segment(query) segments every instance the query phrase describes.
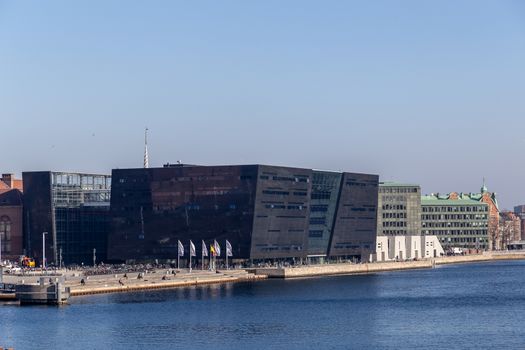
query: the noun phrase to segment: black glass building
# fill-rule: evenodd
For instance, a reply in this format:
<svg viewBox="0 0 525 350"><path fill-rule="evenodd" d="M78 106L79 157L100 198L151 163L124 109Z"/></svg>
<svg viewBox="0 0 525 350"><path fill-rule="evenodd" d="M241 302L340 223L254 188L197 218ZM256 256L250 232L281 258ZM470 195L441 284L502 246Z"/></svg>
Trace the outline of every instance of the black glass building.
<svg viewBox="0 0 525 350"><path fill-rule="evenodd" d="M378 175L372 175L316 171L309 169L261 165L217 166L167 165L163 168L117 169L112 172L111 214L112 220L107 256L113 261L169 260L177 257L177 244L179 240L187 246L190 239L195 243L200 258L201 239L208 245L216 239L223 246L226 239L232 244L234 258L255 260L280 259L331 258L343 257L367 261L375 246Z"/></svg>

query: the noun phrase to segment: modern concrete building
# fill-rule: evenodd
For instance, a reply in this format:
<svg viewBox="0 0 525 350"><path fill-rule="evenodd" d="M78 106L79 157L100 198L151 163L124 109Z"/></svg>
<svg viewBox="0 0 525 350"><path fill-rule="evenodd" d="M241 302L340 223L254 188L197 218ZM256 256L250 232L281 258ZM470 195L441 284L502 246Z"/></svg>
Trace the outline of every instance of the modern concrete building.
<svg viewBox="0 0 525 350"><path fill-rule="evenodd" d="M476 250L484 250L489 249L489 244L490 238L488 233L489 219L489 204L480 201L476 195L451 193L446 195L435 194L423 196L421 200L422 226L422 234L425 236L437 236L440 242L445 250L455 247Z"/></svg>
<svg viewBox="0 0 525 350"><path fill-rule="evenodd" d="M439 257L445 254L442 246L436 236L413 236L405 235L403 236L379 236L377 239L375 260L380 261L397 261L428 258Z"/></svg>
<svg viewBox="0 0 525 350"><path fill-rule="evenodd" d="M262 165L212 166L167 165L162 168L118 169L113 171L111 206L113 220L109 246L109 257L116 261L143 260L169 260L177 257L177 240L187 245L190 239L196 244L199 258L201 239L208 245L216 239L221 245L227 240L233 245L233 258L254 261L272 259L288 260L315 259L351 259L367 261L375 249L378 176L374 175L320 171L309 169Z"/></svg>
<svg viewBox="0 0 525 350"><path fill-rule="evenodd" d="M419 185L405 184L390 182L383 182L379 184L378 209L377 236L421 236L421 191Z"/></svg>
<svg viewBox="0 0 525 350"><path fill-rule="evenodd" d="M43 233L48 232L45 236L45 254L47 263L84 264L92 265L94 249L97 262L105 261L107 253L107 239L110 221L109 214L111 177L107 175L102 175L62 172L40 171L40 172L23 172L24 194L25 246L28 255L42 262L42 253Z"/></svg>

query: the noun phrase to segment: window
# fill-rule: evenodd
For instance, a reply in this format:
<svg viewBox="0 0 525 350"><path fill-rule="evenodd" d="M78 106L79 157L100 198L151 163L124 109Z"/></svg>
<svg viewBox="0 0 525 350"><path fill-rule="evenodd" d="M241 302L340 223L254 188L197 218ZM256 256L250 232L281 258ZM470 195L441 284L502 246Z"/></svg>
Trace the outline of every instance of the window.
<svg viewBox="0 0 525 350"><path fill-rule="evenodd" d="M326 223L326 218L322 217L321 218L311 217L309 223L312 225L325 225Z"/></svg>
<svg viewBox="0 0 525 350"><path fill-rule="evenodd" d="M315 238L319 238L323 236L323 231L321 230L310 230L309 233L309 237Z"/></svg>
<svg viewBox="0 0 525 350"><path fill-rule="evenodd" d="M311 211L314 212L327 212L328 210L328 205L312 205L311 207Z"/></svg>
<svg viewBox="0 0 525 350"><path fill-rule="evenodd" d="M7 216L3 216L1 217L0 218L0 232L1 244L0 248L2 252L6 253L10 253L11 251L11 226L12 224L10 218Z"/></svg>
<svg viewBox="0 0 525 350"><path fill-rule="evenodd" d="M262 190L263 194L274 195L288 195L291 194L287 191L283 191L267 190Z"/></svg>
<svg viewBox="0 0 525 350"><path fill-rule="evenodd" d="M307 192L300 191L296 191L292 193L296 196L307 196Z"/></svg>
<svg viewBox="0 0 525 350"><path fill-rule="evenodd" d="M318 192L313 192L311 196L311 199L330 199L331 195L331 192L323 191L316 191Z"/></svg>

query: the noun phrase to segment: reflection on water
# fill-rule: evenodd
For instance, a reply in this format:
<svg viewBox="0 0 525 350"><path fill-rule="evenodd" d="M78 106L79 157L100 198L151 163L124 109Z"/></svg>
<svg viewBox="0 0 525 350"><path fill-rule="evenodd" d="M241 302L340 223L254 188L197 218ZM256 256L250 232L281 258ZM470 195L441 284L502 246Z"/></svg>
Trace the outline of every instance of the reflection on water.
<svg viewBox="0 0 525 350"><path fill-rule="evenodd" d="M56 349L82 348L86 349L199 348L256 349L275 348L284 349L329 348L397 349L402 348L520 348L525 335L522 325L525 321L525 261L439 267L437 269L284 281L276 280L248 283L199 286L181 289L91 296L73 298L70 305L63 307L34 307L0 306L0 346L13 346L17 349L51 348Z"/></svg>

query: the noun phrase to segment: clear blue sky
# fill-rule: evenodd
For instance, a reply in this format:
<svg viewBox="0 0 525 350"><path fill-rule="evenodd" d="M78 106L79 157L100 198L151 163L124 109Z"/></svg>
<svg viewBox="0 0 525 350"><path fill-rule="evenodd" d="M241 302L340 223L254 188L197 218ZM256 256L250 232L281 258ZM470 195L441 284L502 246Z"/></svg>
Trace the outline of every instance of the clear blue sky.
<svg viewBox="0 0 525 350"><path fill-rule="evenodd" d="M485 176L489 190L498 192L504 208L525 202L525 1L516 1L144 1L0 1L0 71L1 171L58 170L109 172L111 168L138 167L142 164L144 126L150 127L150 164L156 166L181 159L186 163L213 164L263 163L376 173L384 180L421 183L424 192L478 191Z"/></svg>

